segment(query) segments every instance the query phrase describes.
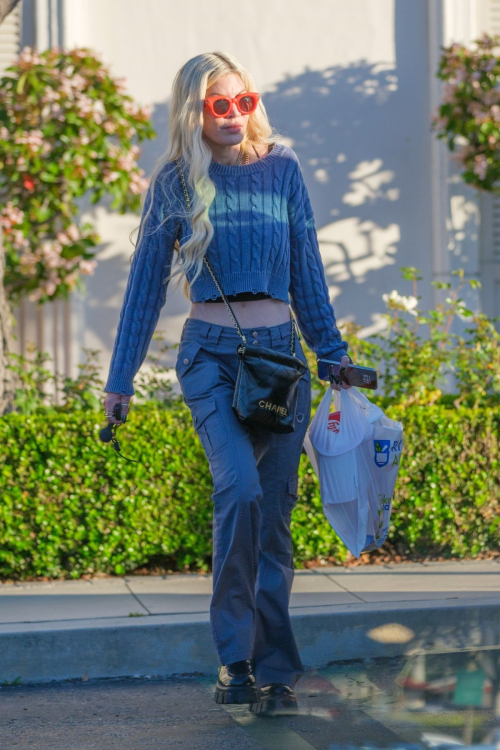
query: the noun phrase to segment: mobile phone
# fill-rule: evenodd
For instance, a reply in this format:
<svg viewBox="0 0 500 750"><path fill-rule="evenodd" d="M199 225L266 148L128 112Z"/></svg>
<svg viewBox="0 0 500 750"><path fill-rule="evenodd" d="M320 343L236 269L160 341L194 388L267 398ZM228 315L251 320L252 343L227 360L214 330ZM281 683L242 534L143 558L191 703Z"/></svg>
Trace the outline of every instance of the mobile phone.
<svg viewBox="0 0 500 750"><path fill-rule="evenodd" d="M321 380L334 382L334 379L339 380L349 385L357 387L372 389L377 389L377 371L372 368L355 365L350 365L349 378L346 377L343 370L341 372L340 362L324 359L317 359L318 371L318 378Z"/></svg>
<svg viewBox="0 0 500 750"><path fill-rule="evenodd" d="M115 404L113 412L114 418L117 420L121 420L124 424L127 420L127 415L126 413L122 413L122 403L120 402Z"/></svg>

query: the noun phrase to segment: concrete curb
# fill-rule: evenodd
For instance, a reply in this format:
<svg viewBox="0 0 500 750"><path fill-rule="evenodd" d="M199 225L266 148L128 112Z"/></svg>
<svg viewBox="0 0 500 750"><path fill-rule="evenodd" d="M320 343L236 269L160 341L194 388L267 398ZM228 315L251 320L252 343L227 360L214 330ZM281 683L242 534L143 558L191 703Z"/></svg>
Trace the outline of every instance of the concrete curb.
<svg viewBox="0 0 500 750"><path fill-rule="evenodd" d="M157 616L137 619L113 618L45 623L31 623L0 626L0 685L17 681L26 684L68 679L128 677L193 673L215 674L218 664L211 634L208 614ZM332 662L353 659L405 655L420 649L440 650L498 644L500 640L500 603L497 596L442 603L434 600L368 604L364 603L330 607L310 607L295 610L291 616L304 667L321 668Z"/></svg>

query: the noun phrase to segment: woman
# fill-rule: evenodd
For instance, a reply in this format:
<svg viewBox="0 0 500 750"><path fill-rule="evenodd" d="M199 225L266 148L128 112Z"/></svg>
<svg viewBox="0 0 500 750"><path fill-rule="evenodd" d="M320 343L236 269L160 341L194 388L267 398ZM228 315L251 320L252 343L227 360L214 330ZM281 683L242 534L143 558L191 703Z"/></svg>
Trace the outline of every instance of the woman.
<svg viewBox="0 0 500 750"><path fill-rule="evenodd" d="M291 513L297 497L298 465L311 409L310 370L299 381L294 432L279 434L242 424L231 407L238 366L236 348L242 341L203 259L205 253L250 345L291 353L290 305L306 342L318 356L339 361L348 368L347 346L337 330L319 253L312 209L295 151L277 141L251 76L231 54L218 52L197 55L181 67L173 83L169 147L155 167L145 201L106 386L105 411L111 423L115 403L128 404L134 392L133 379L145 357L165 298L169 279L185 276L183 290L193 303L183 329L175 368L181 389L209 463L213 481L213 595L210 608L211 627L220 663L215 699L219 703L250 703L250 710L263 715L296 710L295 682L304 673L287 612L294 571L290 530ZM189 211L174 159L180 159L191 207ZM295 335L295 354L308 365L300 341ZM177 269L172 273L173 249L177 251Z"/></svg>

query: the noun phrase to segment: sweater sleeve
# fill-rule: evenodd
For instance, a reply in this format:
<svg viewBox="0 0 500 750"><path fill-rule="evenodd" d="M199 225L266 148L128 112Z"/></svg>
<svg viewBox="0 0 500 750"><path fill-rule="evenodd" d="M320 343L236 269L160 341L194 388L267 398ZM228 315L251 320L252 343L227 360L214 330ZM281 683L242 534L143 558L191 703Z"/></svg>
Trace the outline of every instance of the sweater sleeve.
<svg viewBox="0 0 500 750"><path fill-rule="evenodd" d="M170 274L174 244L180 227L180 220L171 215L163 224L165 201L165 196L158 176L154 192L153 206L146 219L146 215L151 205L151 184L147 191L141 218L139 231L143 230L142 237L134 253L120 315L105 391L134 396L133 380L145 358L162 308L165 303L168 283L164 279Z"/></svg>
<svg viewBox="0 0 500 750"><path fill-rule="evenodd" d="M288 214L290 229L290 286L289 290L291 306L308 347L314 351L317 357L339 361L343 355L347 354L348 346L347 342L343 341L340 333L336 326L335 314L330 299L318 243L313 212L309 196L298 161L291 183L291 193L288 203Z"/></svg>

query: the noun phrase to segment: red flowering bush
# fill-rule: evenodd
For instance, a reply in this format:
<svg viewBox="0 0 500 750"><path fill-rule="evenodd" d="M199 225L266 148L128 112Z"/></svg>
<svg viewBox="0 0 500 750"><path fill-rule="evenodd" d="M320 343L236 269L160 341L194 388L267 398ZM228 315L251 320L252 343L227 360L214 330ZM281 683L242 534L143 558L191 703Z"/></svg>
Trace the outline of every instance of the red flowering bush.
<svg viewBox="0 0 500 750"><path fill-rule="evenodd" d="M466 183L483 190L495 192L495 186L500 179L500 36L485 34L474 42L474 50L455 43L444 48L436 76L444 81L442 103L437 114L431 116L432 126L438 133L437 137L447 139L449 149L454 152L452 157L463 169L462 177Z"/></svg>
<svg viewBox="0 0 500 750"><path fill-rule="evenodd" d="M140 194L148 185L137 163L141 148L132 142L135 137L139 142L154 135L148 107L140 107L125 93L123 79L113 78L94 52L84 48L62 51L54 48L41 53L26 47L0 81L0 217L6 255L5 284L12 302L26 292L32 300L41 303L59 297L67 297L71 290L82 285L81 276L93 273L96 263L93 250L100 240L90 223L77 223L77 199L88 193L94 204L106 195L113 197L111 208L121 212L140 209Z"/></svg>

